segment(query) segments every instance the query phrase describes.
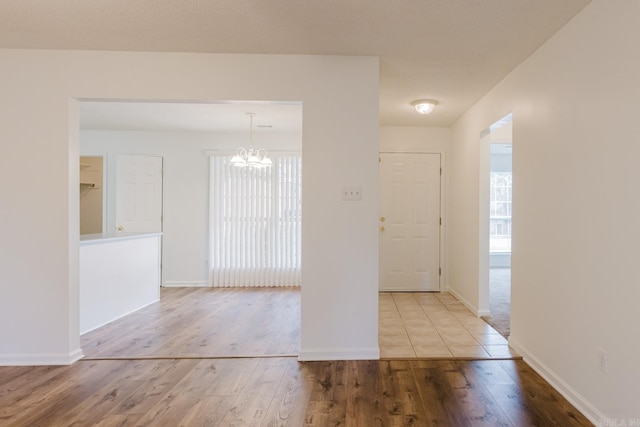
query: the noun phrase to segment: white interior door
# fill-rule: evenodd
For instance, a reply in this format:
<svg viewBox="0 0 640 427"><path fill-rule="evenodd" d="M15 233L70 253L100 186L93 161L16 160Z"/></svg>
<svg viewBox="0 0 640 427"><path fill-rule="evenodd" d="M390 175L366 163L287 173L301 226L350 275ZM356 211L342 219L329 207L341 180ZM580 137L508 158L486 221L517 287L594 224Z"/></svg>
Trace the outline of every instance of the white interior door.
<svg viewBox="0 0 640 427"><path fill-rule="evenodd" d="M126 232L162 232L162 157L138 155L119 155L117 159L116 172L116 230Z"/></svg>
<svg viewBox="0 0 640 427"><path fill-rule="evenodd" d="M379 278L380 290L391 291L440 291L440 154L394 153L380 153L380 201Z"/></svg>

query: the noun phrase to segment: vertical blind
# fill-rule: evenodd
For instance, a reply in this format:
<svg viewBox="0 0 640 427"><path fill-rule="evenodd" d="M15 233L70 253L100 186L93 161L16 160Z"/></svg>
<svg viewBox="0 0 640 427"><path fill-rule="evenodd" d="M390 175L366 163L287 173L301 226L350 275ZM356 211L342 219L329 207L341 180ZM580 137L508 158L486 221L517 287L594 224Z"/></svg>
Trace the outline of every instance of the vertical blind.
<svg viewBox="0 0 640 427"><path fill-rule="evenodd" d="M210 286L219 287L299 286L301 282L301 155L270 155L274 166L267 168L234 167L229 164L230 156L212 156L210 172Z"/></svg>

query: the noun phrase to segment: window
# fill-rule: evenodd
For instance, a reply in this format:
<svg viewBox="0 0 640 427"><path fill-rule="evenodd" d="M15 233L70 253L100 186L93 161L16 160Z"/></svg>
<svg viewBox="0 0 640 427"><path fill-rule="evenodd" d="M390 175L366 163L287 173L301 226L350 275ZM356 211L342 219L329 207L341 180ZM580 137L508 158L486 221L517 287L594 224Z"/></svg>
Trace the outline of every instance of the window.
<svg viewBox="0 0 640 427"><path fill-rule="evenodd" d="M270 154L274 165L269 168L239 168L228 164L230 157L218 156L211 157L210 259L211 263L211 284L218 287L241 286L300 286L301 279L301 155L281 156Z"/></svg>
<svg viewBox="0 0 640 427"><path fill-rule="evenodd" d="M512 189L512 172L491 172L490 181L490 252L511 252Z"/></svg>

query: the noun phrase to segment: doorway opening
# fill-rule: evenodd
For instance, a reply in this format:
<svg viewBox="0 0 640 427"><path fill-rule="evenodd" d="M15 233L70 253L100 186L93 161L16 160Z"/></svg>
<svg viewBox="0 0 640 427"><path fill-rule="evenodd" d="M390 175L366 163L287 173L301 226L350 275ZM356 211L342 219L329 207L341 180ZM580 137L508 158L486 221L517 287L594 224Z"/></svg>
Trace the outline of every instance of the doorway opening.
<svg viewBox="0 0 640 427"><path fill-rule="evenodd" d="M507 339L510 334L511 267L512 196L512 115L509 114L492 125L483 135L481 139L482 156L489 161L481 162L482 187L481 192L481 232L480 297L486 301L482 318Z"/></svg>
<svg viewBox="0 0 640 427"><path fill-rule="evenodd" d="M271 158L276 153L295 151L300 157L302 149L302 102L241 102L223 101L211 103L106 101L79 101L80 155L102 156L106 172L104 185L107 196L103 207L106 224L102 232L117 232L122 222L115 219L117 207L118 177L124 176L127 169L124 159L137 157L161 159L163 183L161 202L162 258L161 298L157 308L143 308L86 334L82 339L85 354L92 356L115 356L110 349L95 347L96 338L103 332L116 334L109 339L125 342L138 342L141 335L154 334L170 323L187 328L193 337L202 332L190 347L168 344L127 349L139 355L151 356L159 354L213 356L228 355L257 356L268 353L290 355L297 352L300 332L300 288L264 291L240 289L212 295L209 279L211 265L209 257L210 157L212 152L233 153L250 142L247 118L248 110L256 115L255 139L260 148L266 149ZM181 315L174 308L183 304L195 322L177 322L175 318ZM228 326L213 341L207 322ZM155 322L147 322L148 326L129 328L125 325L146 324L138 320L147 316L155 316ZM244 322L224 317L223 313L253 320ZM247 324L259 324L263 328L241 329ZM125 329L130 330L133 335L126 336L119 333ZM146 206L148 201L145 197L137 206ZM258 347L257 336L262 337Z"/></svg>

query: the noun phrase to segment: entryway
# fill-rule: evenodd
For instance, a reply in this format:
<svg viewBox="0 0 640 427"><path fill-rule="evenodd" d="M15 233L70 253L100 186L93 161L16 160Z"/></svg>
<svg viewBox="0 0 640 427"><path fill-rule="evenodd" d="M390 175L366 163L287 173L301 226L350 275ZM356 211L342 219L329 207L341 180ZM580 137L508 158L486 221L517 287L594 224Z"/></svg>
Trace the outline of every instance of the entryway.
<svg viewBox="0 0 640 427"><path fill-rule="evenodd" d="M488 157L488 162L481 162L481 201L480 205L481 217L488 214L488 218L484 219L487 228L481 231L480 272L480 300L488 298L488 309L482 313L484 320L506 338L510 335L511 256L512 204L512 116L508 115L492 125L481 137L482 158Z"/></svg>
<svg viewBox="0 0 640 427"><path fill-rule="evenodd" d="M506 339L493 328L468 310L465 306L452 295L446 292L438 293L404 292L381 292L379 302L379 342L381 358L385 359L428 358L456 358L497 359L520 358L518 354L508 346Z"/></svg>

